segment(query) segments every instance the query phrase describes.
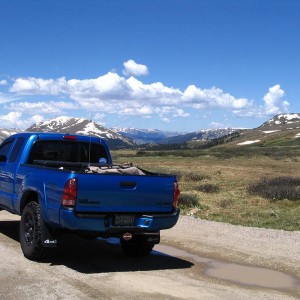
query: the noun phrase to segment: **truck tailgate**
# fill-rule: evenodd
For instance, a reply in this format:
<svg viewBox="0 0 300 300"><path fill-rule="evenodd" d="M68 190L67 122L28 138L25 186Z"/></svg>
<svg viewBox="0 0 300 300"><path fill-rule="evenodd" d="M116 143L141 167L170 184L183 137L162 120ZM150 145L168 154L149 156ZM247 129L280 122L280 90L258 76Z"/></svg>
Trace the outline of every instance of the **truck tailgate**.
<svg viewBox="0 0 300 300"><path fill-rule="evenodd" d="M169 176L153 175L149 176L115 175L83 174L78 174L78 185L77 200L75 208L76 212L115 212L150 213L167 213L172 212L173 208L172 206L173 200L174 183L176 180L175 176Z"/></svg>

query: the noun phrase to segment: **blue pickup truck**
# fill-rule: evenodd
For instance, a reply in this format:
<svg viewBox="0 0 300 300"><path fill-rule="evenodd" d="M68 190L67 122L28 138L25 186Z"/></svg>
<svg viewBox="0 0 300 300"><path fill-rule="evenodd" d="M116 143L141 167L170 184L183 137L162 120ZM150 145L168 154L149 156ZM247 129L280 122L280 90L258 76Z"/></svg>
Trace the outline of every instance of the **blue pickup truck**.
<svg viewBox="0 0 300 300"><path fill-rule="evenodd" d="M72 232L88 238L105 238L116 237L120 239L121 246L126 255L134 257L145 256L151 252L155 244L160 243L160 230L173 227L177 222L179 215L178 200L180 191L175 176L149 172L130 165L114 165L108 148L104 140L94 137L76 135L51 133L24 133L13 134L0 144L0 210L5 210L21 216L20 225L20 244L25 257L32 260L41 260L46 254L46 248L57 246L64 232Z"/></svg>

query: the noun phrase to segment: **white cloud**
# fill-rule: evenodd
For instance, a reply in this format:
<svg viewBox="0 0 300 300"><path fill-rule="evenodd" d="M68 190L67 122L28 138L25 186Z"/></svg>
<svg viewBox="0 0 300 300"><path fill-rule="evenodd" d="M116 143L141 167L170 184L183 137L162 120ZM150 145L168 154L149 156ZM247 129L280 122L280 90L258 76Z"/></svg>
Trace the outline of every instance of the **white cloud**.
<svg viewBox="0 0 300 300"><path fill-rule="evenodd" d="M124 68L123 73L126 76L134 76L138 77L139 76L144 76L149 74L148 69L146 65L136 63L134 60L131 59L123 63Z"/></svg>
<svg viewBox="0 0 300 300"><path fill-rule="evenodd" d="M31 118L24 120L22 118L23 116L21 112L11 112L5 115L0 115L0 126L6 128L26 128L28 127L35 122L33 118Z"/></svg>
<svg viewBox="0 0 300 300"><path fill-rule="evenodd" d="M172 115L175 117L189 117L190 115L191 114L187 113L182 109L177 109L175 113Z"/></svg>
<svg viewBox="0 0 300 300"><path fill-rule="evenodd" d="M0 116L0 120L2 121L13 122L22 116L22 113L18 112L11 112L6 115L4 115Z"/></svg>
<svg viewBox="0 0 300 300"><path fill-rule="evenodd" d="M91 108L113 112L126 113L127 111L147 108L147 113L155 107L162 107L166 106L183 110L182 106L200 109L216 109L223 108L231 110L245 110L251 105L250 101L244 98L237 98L217 88L205 89L201 89L193 85L191 85L183 92L175 88L166 86L160 82L155 82L151 84L145 84L133 77L127 79L115 73L110 72L95 79L89 79L79 80L77 79L65 80L65 78L53 79L19 78L13 84L10 91L22 95L59 95L66 96L78 103L78 106L87 109ZM178 115L182 112L179 111Z"/></svg>
<svg viewBox="0 0 300 300"><path fill-rule="evenodd" d="M265 95L263 99L264 101L264 112L266 115L273 116L277 114L284 113L288 112L289 102L285 100L281 99L284 97L285 93L283 89L281 89L280 85L276 85L274 86L269 88L269 92Z"/></svg>
<svg viewBox="0 0 300 300"><path fill-rule="evenodd" d="M86 113L92 111L99 114L99 120L103 119L102 114L116 114L120 116L137 116L149 118L157 115L166 122L170 122L172 118L189 117L191 110L209 111L214 110L227 110L240 117L250 117L272 115L287 111L289 103L283 100L284 92L279 85L272 86L264 97L264 105L260 107L254 105L253 101L240 97L235 97L219 88L202 89L194 85L190 85L184 90L167 86L160 82L155 82L147 84L132 76L128 78L109 72L97 78L79 80L73 79L68 80L63 77L56 79L46 79L30 77L26 78L19 78L15 80L9 90L9 97L0 93L0 103L11 102L17 98L21 99L28 95L39 96L52 96L52 101L39 101L35 102L23 101L7 104L4 108L8 110L31 115L54 114L62 114L66 111L83 109ZM142 66L133 62L132 66Z"/></svg>
<svg viewBox="0 0 300 300"><path fill-rule="evenodd" d="M211 108L236 109L247 109L251 105L251 101L245 98L236 98L228 93L224 93L223 90L214 87L210 89L200 89L194 85L190 85L184 92L182 99L187 103L192 103L194 107L198 109Z"/></svg>
<svg viewBox="0 0 300 300"><path fill-rule="evenodd" d="M43 121L44 121L44 117L41 115L36 115L32 116L31 120L33 120L33 123L39 123Z"/></svg>
<svg viewBox="0 0 300 300"><path fill-rule="evenodd" d="M13 92L18 94L27 95L37 94L42 95L57 95L63 92L64 87L66 87L66 82L65 78L59 78L55 80L53 79L47 79L47 80L39 78L30 77L28 78L19 78L15 81L10 89L10 92Z"/></svg>
<svg viewBox="0 0 300 300"><path fill-rule="evenodd" d="M8 84L7 80L0 80L0 85L7 85Z"/></svg>
<svg viewBox="0 0 300 300"><path fill-rule="evenodd" d="M36 114L40 113L47 114L59 114L66 110L77 109L78 109L78 105L71 103L73 102L56 101L58 102L53 101L47 102L17 102L9 103L11 104L5 106L5 109L32 114Z"/></svg>
<svg viewBox="0 0 300 300"><path fill-rule="evenodd" d="M169 123L172 121L168 118L165 117L160 120L163 120L161 121L165 123Z"/></svg>

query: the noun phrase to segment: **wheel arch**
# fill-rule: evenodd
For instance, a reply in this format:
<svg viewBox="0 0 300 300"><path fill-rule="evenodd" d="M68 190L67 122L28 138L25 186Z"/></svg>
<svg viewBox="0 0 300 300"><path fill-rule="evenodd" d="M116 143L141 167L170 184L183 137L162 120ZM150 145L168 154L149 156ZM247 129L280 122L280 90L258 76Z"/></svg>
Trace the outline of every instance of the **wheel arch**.
<svg viewBox="0 0 300 300"><path fill-rule="evenodd" d="M39 197L37 192L33 190L28 190L23 193L20 203L20 213L21 215L25 207L29 202L33 201L37 203L39 203Z"/></svg>

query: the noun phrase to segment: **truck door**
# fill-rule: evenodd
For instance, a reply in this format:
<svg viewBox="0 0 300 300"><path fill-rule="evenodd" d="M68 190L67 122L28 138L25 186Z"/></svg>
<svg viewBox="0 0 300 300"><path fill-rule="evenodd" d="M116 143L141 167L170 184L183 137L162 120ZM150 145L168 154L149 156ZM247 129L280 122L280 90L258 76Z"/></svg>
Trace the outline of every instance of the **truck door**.
<svg viewBox="0 0 300 300"><path fill-rule="evenodd" d="M20 137L17 139L9 139L3 143L0 147L0 206L9 210L13 209L14 190L15 184L16 170L19 163L19 157L25 141L25 137Z"/></svg>

